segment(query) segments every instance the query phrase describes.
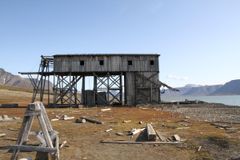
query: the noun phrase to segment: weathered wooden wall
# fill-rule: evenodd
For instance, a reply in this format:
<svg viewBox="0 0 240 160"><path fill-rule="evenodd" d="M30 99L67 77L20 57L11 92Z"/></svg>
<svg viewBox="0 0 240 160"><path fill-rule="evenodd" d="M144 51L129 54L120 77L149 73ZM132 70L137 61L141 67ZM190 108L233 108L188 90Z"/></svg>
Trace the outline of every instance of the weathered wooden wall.
<svg viewBox="0 0 240 160"><path fill-rule="evenodd" d="M142 55L138 54L140 55L55 55L54 58L54 72L132 72L136 71L137 72L150 72L159 71L158 56L160 55L151 54L153 55ZM104 60L104 65L100 65L100 61ZM128 61L132 61L132 65L128 65ZM154 65L150 65L151 61L153 61ZM81 61L83 61L84 65L81 65Z"/></svg>
<svg viewBox="0 0 240 160"><path fill-rule="evenodd" d="M98 54L94 55L92 54L86 55L54 55L54 72L60 74L72 73L82 75L90 74L92 76L99 73L122 74L124 75L124 84L125 104L130 105L142 104L153 103L159 103L160 99L160 89L158 85L156 85L159 81L159 55L155 54L144 54L146 55L139 54L135 54L125 55L121 54L117 55L100 55ZM104 65L100 65L100 61L103 61ZM87 101L91 101L91 99L86 98ZM130 66L129 61L133 62Z"/></svg>

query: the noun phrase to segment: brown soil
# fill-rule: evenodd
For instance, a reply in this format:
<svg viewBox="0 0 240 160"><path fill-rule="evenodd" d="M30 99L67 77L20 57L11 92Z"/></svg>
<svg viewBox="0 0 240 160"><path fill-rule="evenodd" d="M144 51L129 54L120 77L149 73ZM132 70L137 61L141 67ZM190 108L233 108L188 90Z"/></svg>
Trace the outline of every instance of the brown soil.
<svg viewBox="0 0 240 160"><path fill-rule="evenodd" d="M218 159L222 160L231 159L236 159L240 157L240 107L231 107L215 104L198 104L194 105L167 105L130 107L114 107L111 111L101 112L100 108L83 108L75 109L71 108L59 109L47 109L48 115L51 119L58 115L66 114L78 118L81 116L87 116L94 117L105 122L104 124L93 124L88 122L83 124L75 123L75 120L65 121L60 121L52 122L53 128L59 132L60 142L67 141L67 146L60 151L61 159L66 160L79 160L83 159L92 160L123 160L127 159L150 160L177 160L195 160ZM99 142L102 140L126 140L135 141L138 135L132 137L127 135L127 132L133 128L141 128L145 127L146 123L152 123L153 127L167 138L177 133L181 138L186 140L183 144L173 145L160 144L156 145L112 144L103 144ZM31 100L31 92L15 91L7 89L0 89L0 103L17 103L21 106L26 106ZM0 146L14 145L22 120L17 120L10 122L0 122L0 133L6 133L6 137L0 137ZM6 114L11 117L16 116L22 118L26 108L0 108L0 115ZM235 130L224 129L211 125L211 121L218 121L225 122ZM12 154L0 149L0 160L9 159ZM19 158L26 157L31 157L34 159L35 153L21 153ZM33 130L38 130L38 124L36 119L33 125ZM35 137L30 136L29 143L36 143ZM125 136L117 136L115 132L122 132ZM131 123L123 123L123 120L131 120ZM104 132L109 128L114 129L108 133ZM139 124L140 120L144 124ZM200 146L203 147L198 151Z"/></svg>
<svg viewBox="0 0 240 160"><path fill-rule="evenodd" d="M82 124L73 122L75 120L65 121L59 120L61 121L52 122L53 128L59 132L60 140L62 143L65 139L68 142L66 147L63 148L60 153L63 160L79 160L83 159L92 160L122 160L131 159L146 160L144 159L153 160L165 159L167 160L176 159L181 160L196 159L226 159L237 158L240 154L240 123L231 124L231 128L238 128L234 132L230 132L224 129L218 128L212 125L204 119L192 117L188 118L185 117L185 113L178 113L170 111L171 110L166 111L166 107L172 107L170 106L160 106L153 108L151 105L150 108L141 108L132 107L128 108L124 107L114 107L111 111L101 112L100 108L83 108L75 109L71 108L59 109L47 109L48 115L50 119L58 115L66 114L78 118L81 116L87 116L94 117L105 122L104 124L94 124L89 122ZM102 140L127 140L134 141L137 137L137 135L132 137L127 135L127 132L133 128L141 128L145 127L146 123L152 123L153 127L167 137L177 134L182 138L186 140L184 143L176 145L161 144L155 145L115 144L103 144L99 142ZM10 122L0 122L0 133L7 133L6 137L0 137L0 146L12 145L16 142L9 139L16 138L19 129L21 125L21 120ZM0 108L0 114L6 114L9 116L15 116L22 117L26 108L20 108L6 109ZM0 151L0 159L8 159L12 155L4 151ZM21 153L19 158L26 157L30 157L34 158L35 153ZM115 132L120 132L124 133L124 136L117 136ZM33 125L33 130L37 128L37 119ZM131 123L123 123L123 120L131 120ZM35 143L34 139L31 136L29 142ZM104 131L110 128L114 129L108 133ZM201 150L197 151L200 146L202 146ZM143 121L143 124L139 124L139 121Z"/></svg>

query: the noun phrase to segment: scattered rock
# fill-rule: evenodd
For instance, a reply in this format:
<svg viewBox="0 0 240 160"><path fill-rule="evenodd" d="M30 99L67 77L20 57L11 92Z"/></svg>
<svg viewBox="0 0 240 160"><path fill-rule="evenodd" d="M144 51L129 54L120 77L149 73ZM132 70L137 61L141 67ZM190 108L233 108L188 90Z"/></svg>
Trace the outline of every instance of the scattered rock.
<svg viewBox="0 0 240 160"><path fill-rule="evenodd" d="M143 122L141 121L139 121L139 124L143 124Z"/></svg>
<svg viewBox="0 0 240 160"><path fill-rule="evenodd" d="M76 119L76 123L86 123L86 119L82 118L78 119Z"/></svg>

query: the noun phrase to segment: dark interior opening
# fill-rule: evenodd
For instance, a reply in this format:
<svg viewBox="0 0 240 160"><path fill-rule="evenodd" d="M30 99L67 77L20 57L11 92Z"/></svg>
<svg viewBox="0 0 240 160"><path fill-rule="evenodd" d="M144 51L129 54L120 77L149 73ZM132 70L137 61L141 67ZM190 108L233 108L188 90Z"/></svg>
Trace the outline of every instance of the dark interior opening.
<svg viewBox="0 0 240 160"><path fill-rule="evenodd" d="M154 65L154 60L150 60L150 65Z"/></svg>
<svg viewBox="0 0 240 160"><path fill-rule="evenodd" d="M99 60L99 64L101 65L104 65L104 60Z"/></svg>
<svg viewBox="0 0 240 160"><path fill-rule="evenodd" d="M82 66L84 66L84 61L82 59L80 62L81 67Z"/></svg>
<svg viewBox="0 0 240 160"><path fill-rule="evenodd" d="M132 60L128 60L128 65L132 65Z"/></svg>

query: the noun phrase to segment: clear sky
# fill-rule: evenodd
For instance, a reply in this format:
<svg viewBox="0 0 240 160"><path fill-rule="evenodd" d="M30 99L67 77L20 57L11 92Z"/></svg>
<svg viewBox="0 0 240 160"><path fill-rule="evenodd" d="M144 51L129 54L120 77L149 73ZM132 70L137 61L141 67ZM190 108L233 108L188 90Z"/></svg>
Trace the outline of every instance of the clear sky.
<svg viewBox="0 0 240 160"><path fill-rule="evenodd" d="M160 61L160 79L165 82L173 86L181 86L189 83L194 84L221 84L233 79L240 79L240 0L41 0L37 1L29 0L0 0L0 66L6 70L15 74L19 71L36 71L40 61L40 55L49 55L65 53L121 53L157 53L161 54Z"/></svg>

